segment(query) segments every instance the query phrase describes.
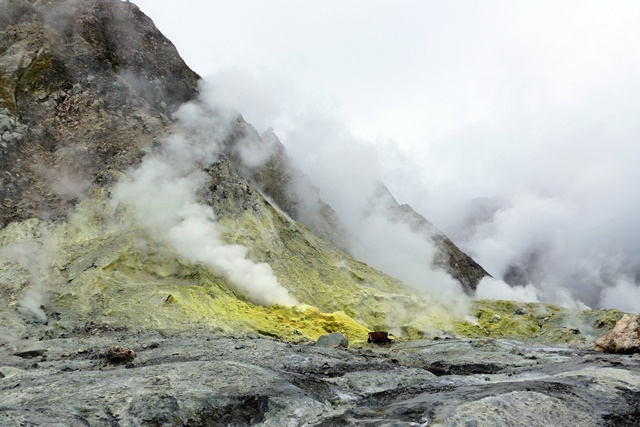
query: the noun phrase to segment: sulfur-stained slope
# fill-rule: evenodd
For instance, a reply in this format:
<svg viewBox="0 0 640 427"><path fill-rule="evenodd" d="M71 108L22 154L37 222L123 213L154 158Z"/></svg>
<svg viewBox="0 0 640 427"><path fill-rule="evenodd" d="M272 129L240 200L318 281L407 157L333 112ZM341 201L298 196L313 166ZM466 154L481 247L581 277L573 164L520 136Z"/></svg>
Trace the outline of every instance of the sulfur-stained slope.
<svg viewBox="0 0 640 427"><path fill-rule="evenodd" d="M12 260L1 263L0 272L3 278L14 277L13 284L5 283L7 311L28 323L29 313L20 314L19 300L24 291L43 281L36 290L47 295L43 307L52 326L67 331L89 322L173 330L198 327L229 334L254 332L293 341L316 338L323 333L338 331L345 333L353 342L365 341L369 329L412 325L416 328L441 327L453 320L441 308L433 306L397 281L347 256L310 232L303 226L285 217L266 202L260 202L261 222L253 214L245 213L234 220L226 218L227 240L231 243L251 244L251 256L257 261L271 259L274 271L279 280L302 304L297 307L272 306L266 307L252 303L213 270L184 261L169 247L159 242L128 220L126 211L118 212L107 200L96 198L81 203L69 221L54 225L35 220L13 223L2 232L0 239L7 254L18 245L30 245L44 265L35 272L22 263Z"/></svg>

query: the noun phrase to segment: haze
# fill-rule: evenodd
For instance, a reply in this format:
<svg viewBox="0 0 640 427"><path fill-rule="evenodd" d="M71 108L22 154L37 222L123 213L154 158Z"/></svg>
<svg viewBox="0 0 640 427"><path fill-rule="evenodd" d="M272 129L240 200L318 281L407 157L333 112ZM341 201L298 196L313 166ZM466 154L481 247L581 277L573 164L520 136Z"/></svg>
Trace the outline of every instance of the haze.
<svg viewBox="0 0 640 427"><path fill-rule="evenodd" d="M219 94L261 132L272 127L305 172L320 186L322 198L338 206L348 199L327 172L337 168L382 179L401 203L409 203L448 235L497 278L522 287L519 295L563 304L616 307L628 311L640 311L640 225L636 215L640 201L638 186L640 65L640 6L637 2L547 1L513 3L508 1L402 2L365 1L337 2L252 1L182 2L140 0L136 2L175 45L188 64L215 86ZM511 291L496 285L493 297L512 297Z"/></svg>

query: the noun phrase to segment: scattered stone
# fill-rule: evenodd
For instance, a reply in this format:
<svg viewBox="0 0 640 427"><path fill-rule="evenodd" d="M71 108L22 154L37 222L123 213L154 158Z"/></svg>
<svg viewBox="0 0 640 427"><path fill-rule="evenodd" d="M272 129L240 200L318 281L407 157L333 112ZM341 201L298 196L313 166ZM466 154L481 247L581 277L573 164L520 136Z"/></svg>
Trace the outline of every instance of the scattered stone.
<svg viewBox="0 0 640 427"><path fill-rule="evenodd" d="M610 353L631 354L636 353L640 353L640 313L633 315L624 315L610 333L598 339L593 348L598 351Z"/></svg>
<svg viewBox="0 0 640 427"><path fill-rule="evenodd" d="M0 366L0 378L10 378L19 375L25 371L22 370L14 367L8 366Z"/></svg>
<svg viewBox="0 0 640 427"><path fill-rule="evenodd" d="M171 121L168 116L162 113L158 115L164 125L168 125L172 122Z"/></svg>
<svg viewBox="0 0 640 427"><path fill-rule="evenodd" d="M376 332L369 332L368 334L368 338L367 342L369 343L380 344L386 344L391 343L392 340L388 337L388 332L378 331Z"/></svg>
<svg viewBox="0 0 640 427"><path fill-rule="evenodd" d="M2 133L11 129L11 123L9 118L5 116L0 116L0 133Z"/></svg>
<svg viewBox="0 0 640 427"><path fill-rule="evenodd" d="M518 308L515 312L516 315L524 315L528 314L528 311L526 309L522 308Z"/></svg>
<svg viewBox="0 0 640 427"><path fill-rule="evenodd" d="M525 356L525 354L519 347L515 346L511 349L510 353L513 354L521 356Z"/></svg>
<svg viewBox="0 0 640 427"><path fill-rule="evenodd" d="M324 335L319 337L315 345L319 347L332 348L337 348L341 347L344 348L348 348L348 339L341 333L332 333Z"/></svg>
<svg viewBox="0 0 640 427"><path fill-rule="evenodd" d="M80 83L76 83L72 88L72 93L77 94L81 93L83 90L83 89Z"/></svg>
<svg viewBox="0 0 640 427"><path fill-rule="evenodd" d="M38 347L39 348L32 348L24 349L13 354L16 356L23 358L33 358L42 356L46 354L48 350L46 348L42 348Z"/></svg>
<svg viewBox="0 0 640 427"><path fill-rule="evenodd" d="M478 340L474 340L470 341L471 346L475 348L490 347L495 347L496 345L496 340L494 339L476 339Z"/></svg>
<svg viewBox="0 0 640 427"><path fill-rule="evenodd" d="M121 346L112 346L108 351L105 358L108 363L115 364L128 363L136 358L136 353L132 350L127 347Z"/></svg>
<svg viewBox="0 0 640 427"><path fill-rule="evenodd" d="M90 75L87 76L87 82L92 82L94 81L96 77L95 76L90 74Z"/></svg>
<svg viewBox="0 0 640 427"><path fill-rule="evenodd" d="M104 106L104 101L100 98L96 99L95 99L91 107L94 111L98 111L100 108Z"/></svg>

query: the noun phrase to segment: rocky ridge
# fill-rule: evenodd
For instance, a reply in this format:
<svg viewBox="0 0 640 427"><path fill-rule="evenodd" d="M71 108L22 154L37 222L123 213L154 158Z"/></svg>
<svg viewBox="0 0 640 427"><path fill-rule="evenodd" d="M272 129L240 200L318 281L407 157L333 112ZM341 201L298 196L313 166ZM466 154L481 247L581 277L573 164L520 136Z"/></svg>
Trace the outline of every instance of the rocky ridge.
<svg viewBox="0 0 640 427"><path fill-rule="evenodd" d="M463 290L472 296L482 278L491 276L479 264L461 250L441 231L407 204L399 204L384 184L380 183L374 198L376 203L395 221L408 225L412 231L426 240L435 243L436 253L432 260L425 260L426 263L430 263L433 268L443 269L461 284Z"/></svg>

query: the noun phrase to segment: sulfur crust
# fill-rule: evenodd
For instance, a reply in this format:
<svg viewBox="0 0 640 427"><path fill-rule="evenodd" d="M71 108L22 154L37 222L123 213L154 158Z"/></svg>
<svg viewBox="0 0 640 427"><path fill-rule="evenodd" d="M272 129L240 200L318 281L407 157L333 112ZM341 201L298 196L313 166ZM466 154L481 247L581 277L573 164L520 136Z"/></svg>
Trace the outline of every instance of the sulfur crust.
<svg viewBox="0 0 640 427"><path fill-rule="evenodd" d="M96 193L95 197L81 202L68 221L54 224L33 219L12 223L0 232L0 245L7 248L13 243L28 243L38 246L47 256L47 269L43 273L53 310L60 312L60 325L76 325L83 322L107 323L136 328L182 331L197 329L232 335L254 333L292 342L315 340L324 333L343 332L354 345L364 344L370 330L388 330L402 339L417 339L444 331L465 337L509 338L557 343L581 342L585 340L586 328L609 330L623 314L615 310L588 311L568 310L550 304L503 301L473 301L466 318L441 305L428 295L420 294L396 280L358 261L316 236L303 226L283 216L265 202L260 216L247 212L220 220L226 242L242 244L250 248L249 257L255 261L270 263L278 280L302 304L293 307L256 305L213 271L180 258L171 248L132 223L123 206L112 206L104 194ZM5 262L0 267L0 274L27 274L13 264ZM19 290L13 289L14 305ZM582 328L580 334L575 334L575 328Z"/></svg>

